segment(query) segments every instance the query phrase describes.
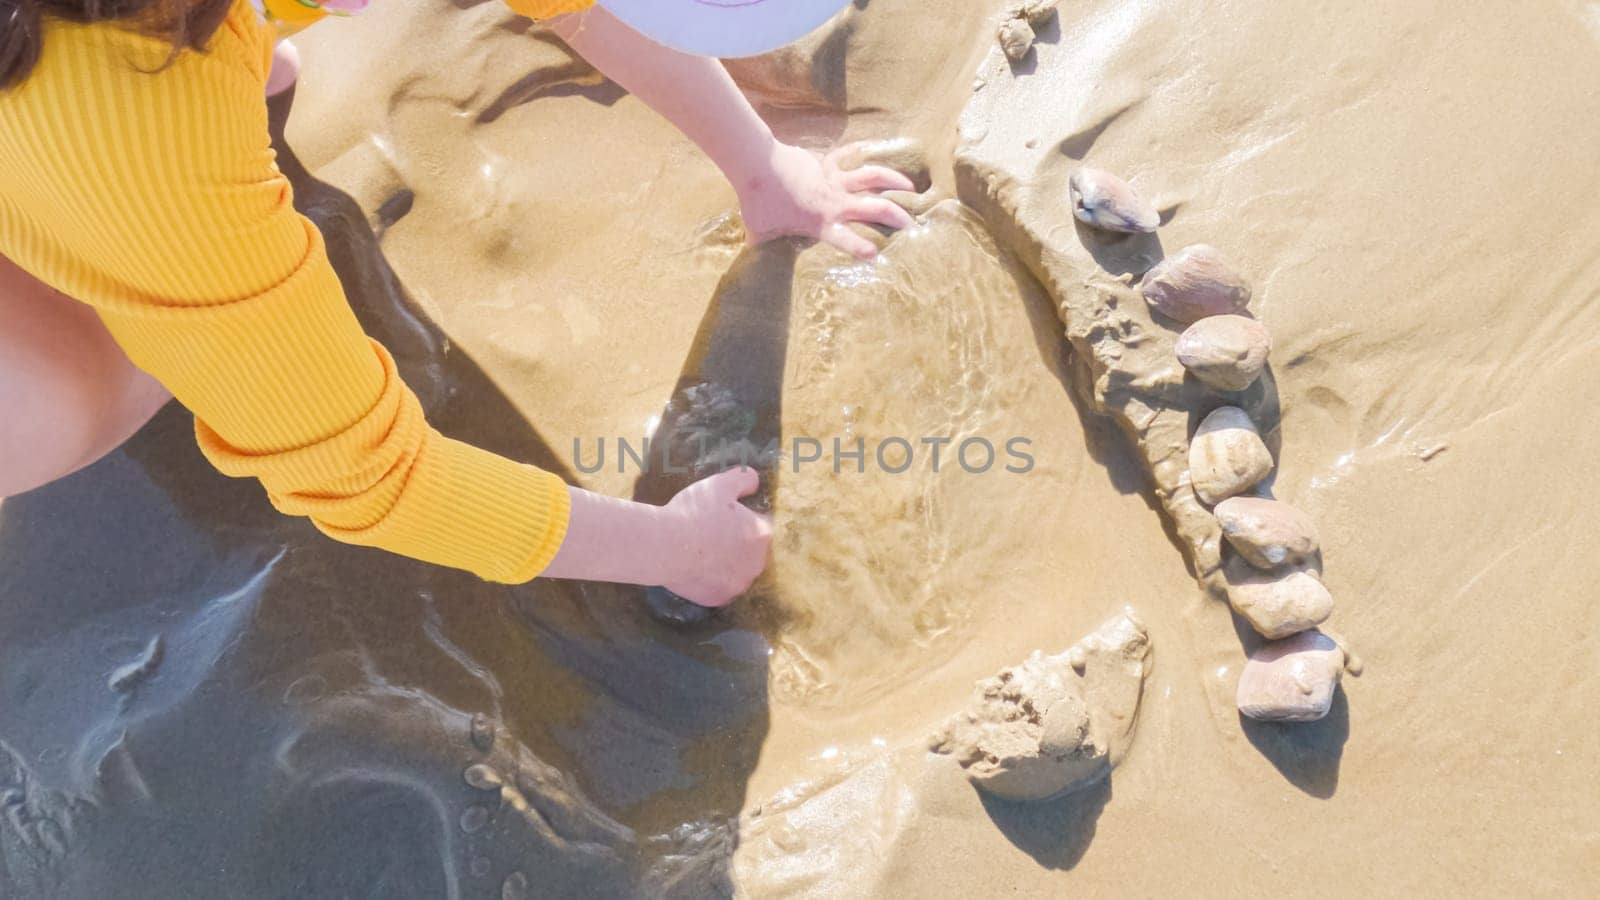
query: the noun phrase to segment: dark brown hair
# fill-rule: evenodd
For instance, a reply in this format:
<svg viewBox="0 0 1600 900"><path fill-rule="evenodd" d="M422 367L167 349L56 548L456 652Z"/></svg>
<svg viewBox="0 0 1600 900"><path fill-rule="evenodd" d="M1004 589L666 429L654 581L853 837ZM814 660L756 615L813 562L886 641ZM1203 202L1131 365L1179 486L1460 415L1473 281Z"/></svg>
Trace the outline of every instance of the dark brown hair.
<svg viewBox="0 0 1600 900"><path fill-rule="evenodd" d="M184 49L202 50L227 16L234 0L0 0L0 90L14 86L27 77L37 63L42 53L44 18L48 16L80 23L117 22L171 42L173 59Z"/></svg>

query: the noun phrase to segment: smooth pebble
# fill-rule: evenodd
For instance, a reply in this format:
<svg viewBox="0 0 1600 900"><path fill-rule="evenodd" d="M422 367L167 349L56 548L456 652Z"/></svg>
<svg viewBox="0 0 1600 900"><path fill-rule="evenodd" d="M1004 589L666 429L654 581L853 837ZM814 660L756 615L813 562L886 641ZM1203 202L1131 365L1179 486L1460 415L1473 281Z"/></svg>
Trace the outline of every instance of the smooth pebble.
<svg viewBox="0 0 1600 900"><path fill-rule="evenodd" d="M1150 307L1167 318L1183 323L1190 323L1209 316L1242 314L1246 311L1251 295L1251 289L1240 274L1212 246L1196 243L1159 262L1144 277L1140 291Z"/></svg>
<svg viewBox="0 0 1600 900"><path fill-rule="evenodd" d="M1202 502L1212 505L1253 488L1271 472L1274 460L1247 413L1238 407L1226 406L1213 411L1201 422L1191 443L1188 459L1192 486Z"/></svg>
<svg viewBox="0 0 1600 900"><path fill-rule="evenodd" d="M482 763L469 766L464 772L463 777L467 784L479 790L498 790L503 784L503 780L498 772L493 768Z"/></svg>
<svg viewBox="0 0 1600 900"><path fill-rule="evenodd" d="M486 713L478 712L473 715L470 727L470 739L475 748L486 754L492 750L495 739L495 728L494 723Z"/></svg>
<svg viewBox="0 0 1600 900"><path fill-rule="evenodd" d="M1266 364L1271 345L1270 335L1264 325L1250 317L1230 314L1204 317L1190 325L1176 341L1175 352L1181 364L1200 381L1220 390L1234 392L1245 390L1256 381Z"/></svg>
<svg viewBox="0 0 1600 900"><path fill-rule="evenodd" d="M462 814L459 821L460 829L467 834L473 834L480 830L489 822L489 812L485 807L475 805L467 808Z"/></svg>
<svg viewBox="0 0 1600 900"><path fill-rule="evenodd" d="M1002 49L1007 57L1014 62L1022 61L1031 52L1035 36L1034 30L1025 18L1007 18L1000 26L998 32L998 40Z"/></svg>
<svg viewBox="0 0 1600 900"><path fill-rule="evenodd" d="M1326 620L1334 610L1332 596L1316 575L1306 569L1297 569L1280 574L1263 573L1237 558L1225 564L1226 594L1231 607L1249 622L1256 631L1268 639L1278 639L1312 629Z"/></svg>
<svg viewBox="0 0 1600 900"><path fill-rule="evenodd" d="M1327 715L1340 680L1344 662L1344 653L1331 638L1317 631L1306 631L1286 639L1263 644L1242 667L1235 703L1242 713L1250 718L1267 721L1304 722L1319 720Z"/></svg>
<svg viewBox="0 0 1600 900"><path fill-rule="evenodd" d="M1258 497L1234 497L1216 504L1215 513L1228 544L1250 564L1260 569L1271 570L1284 565L1301 563L1311 559L1320 551L1320 539L1315 524L1308 515L1289 504L1278 500Z"/></svg>

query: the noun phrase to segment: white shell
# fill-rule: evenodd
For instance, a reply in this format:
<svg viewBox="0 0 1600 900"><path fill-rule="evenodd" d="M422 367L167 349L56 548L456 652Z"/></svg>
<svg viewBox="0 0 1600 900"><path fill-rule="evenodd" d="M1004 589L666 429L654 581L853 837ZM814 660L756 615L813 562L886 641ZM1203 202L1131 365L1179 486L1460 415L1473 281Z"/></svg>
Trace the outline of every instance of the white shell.
<svg viewBox="0 0 1600 900"><path fill-rule="evenodd" d="M1286 639L1265 644L1252 654L1242 669L1236 696L1236 705L1243 714L1258 720L1300 722L1320 720L1328 713L1343 670L1344 654L1334 641L1318 631L1307 631Z"/></svg>
<svg viewBox="0 0 1600 900"><path fill-rule="evenodd" d="M1020 61L1028 55L1032 48L1036 34L1026 18L1007 18L1001 25L998 32L998 40L1006 56L1014 62Z"/></svg>
<svg viewBox="0 0 1600 900"><path fill-rule="evenodd" d="M1142 199L1127 182L1109 173L1096 169L1085 167L1074 171L1069 180L1069 192L1074 216L1086 224L1099 229L1126 233L1154 233L1159 225L1159 214L1155 207Z"/></svg>
<svg viewBox="0 0 1600 900"><path fill-rule="evenodd" d="M1273 466L1271 455L1247 413L1237 407L1225 406L1210 413L1201 423L1191 443L1189 457L1191 483L1200 500L1209 505L1251 489L1269 474Z"/></svg>

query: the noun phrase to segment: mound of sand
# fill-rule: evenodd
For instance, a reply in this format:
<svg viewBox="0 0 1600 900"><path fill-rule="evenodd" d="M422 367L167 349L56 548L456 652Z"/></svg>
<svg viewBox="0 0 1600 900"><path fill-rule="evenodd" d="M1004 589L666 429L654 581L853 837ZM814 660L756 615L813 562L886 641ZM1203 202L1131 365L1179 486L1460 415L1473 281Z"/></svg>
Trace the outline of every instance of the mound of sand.
<svg viewBox="0 0 1600 900"><path fill-rule="evenodd" d="M1082 788L1109 774L1128 746L1135 725L1149 651L1149 636L1130 608L1109 621L1066 651L1048 658L1037 651L1026 660L978 683L969 708L956 716L931 740L931 750L955 757L974 784L986 792L1012 800L1041 800Z"/></svg>

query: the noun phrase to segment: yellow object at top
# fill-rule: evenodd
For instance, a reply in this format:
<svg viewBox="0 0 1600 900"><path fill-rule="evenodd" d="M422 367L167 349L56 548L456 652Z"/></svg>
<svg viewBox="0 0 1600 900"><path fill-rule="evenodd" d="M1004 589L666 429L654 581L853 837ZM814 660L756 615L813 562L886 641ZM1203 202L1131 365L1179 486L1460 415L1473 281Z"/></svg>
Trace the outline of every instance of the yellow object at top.
<svg viewBox="0 0 1600 900"><path fill-rule="evenodd" d="M313 23L329 15L330 11L319 2L302 2L302 0L260 0L259 7L263 16L278 29L278 36L285 37L296 33Z"/></svg>
<svg viewBox="0 0 1600 900"><path fill-rule="evenodd" d="M564 538L569 508L567 488L559 477L444 437L427 425L417 398L400 380L388 353L364 334L345 298L316 227L293 209L290 185L277 167L270 143L264 94L274 32L245 0L238 1L205 53L183 52L167 67L170 45L125 28L47 20L41 62L21 84L0 94L0 253L49 285L92 306L133 361L164 383L195 415L198 443L221 472L260 479L278 510L310 517L322 531L340 540L459 568L502 583L528 581L550 562Z"/></svg>
<svg viewBox="0 0 1600 900"><path fill-rule="evenodd" d="M594 6L594 0L505 0L506 4L519 14L536 19L541 19L583 10Z"/></svg>
<svg viewBox="0 0 1600 900"><path fill-rule="evenodd" d="M327 15L347 15L366 6L366 0L258 0L262 12L266 19L278 28L280 37L292 35ZM595 0L506 0L507 6L522 15L538 20L593 7Z"/></svg>

